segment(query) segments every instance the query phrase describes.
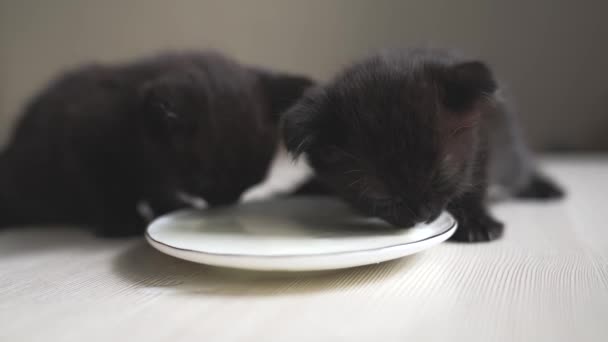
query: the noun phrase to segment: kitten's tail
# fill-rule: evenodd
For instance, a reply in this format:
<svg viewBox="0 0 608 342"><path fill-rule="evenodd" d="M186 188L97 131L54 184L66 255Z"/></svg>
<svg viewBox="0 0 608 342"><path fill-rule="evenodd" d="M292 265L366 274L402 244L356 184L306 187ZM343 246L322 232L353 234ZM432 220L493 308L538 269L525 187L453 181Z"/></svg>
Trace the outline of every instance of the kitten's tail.
<svg viewBox="0 0 608 342"><path fill-rule="evenodd" d="M551 200L563 198L565 195L565 191L551 179L537 172L531 176L528 184L515 194L516 197L524 199Z"/></svg>

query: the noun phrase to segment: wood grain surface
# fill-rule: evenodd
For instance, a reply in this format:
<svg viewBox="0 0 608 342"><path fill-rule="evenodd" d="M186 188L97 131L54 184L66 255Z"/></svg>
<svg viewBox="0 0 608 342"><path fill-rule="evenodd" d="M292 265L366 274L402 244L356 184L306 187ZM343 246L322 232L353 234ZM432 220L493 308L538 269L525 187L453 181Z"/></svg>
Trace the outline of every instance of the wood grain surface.
<svg viewBox="0 0 608 342"><path fill-rule="evenodd" d="M567 187L570 196L564 201L551 203L507 202L494 205L493 212L507 223L506 235L500 241L484 244L446 243L414 256L382 264L332 272L287 274L271 274L225 270L186 262L161 254L150 247L140 238L125 240L100 240L78 229L60 228L32 228L0 231L0 341L348 341L608 341L608 335L608 187L608 156L548 159L546 168Z"/></svg>

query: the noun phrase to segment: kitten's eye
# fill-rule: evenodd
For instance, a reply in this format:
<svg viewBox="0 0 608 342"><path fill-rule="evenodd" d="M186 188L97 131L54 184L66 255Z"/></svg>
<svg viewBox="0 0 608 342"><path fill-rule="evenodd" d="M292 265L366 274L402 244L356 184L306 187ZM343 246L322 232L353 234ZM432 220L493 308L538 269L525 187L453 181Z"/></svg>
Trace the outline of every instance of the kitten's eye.
<svg viewBox="0 0 608 342"><path fill-rule="evenodd" d="M167 103L169 102L160 101L156 103L156 104L160 110L164 111L168 111L170 107L171 106Z"/></svg>
<svg viewBox="0 0 608 342"><path fill-rule="evenodd" d="M158 101L154 106L156 111L160 118L169 128L174 129L178 129L183 124L181 121L182 118L169 102L162 101Z"/></svg>
<svg viewBox="0 0 608 342"><path fill-rule="evenodd" d="M165 119L172 120L177 120L179 117L171 105L167 102L159 102L157 105L159 109L163 114L165 117Z"/></svg>
<svg viewBox="0 0 608 342"><path fill-rule="evenodd" d="M165 114L165 119L170 122L175 122L179 120L179 116L175 112L168 110L170 111L165 111L164 116Z"/></svg>
<svg viewBox="0 0 608 342"><path fill-rule="evenodd" d="M449 138L457 137L465 133L469 132L478 125L476 124L478 123L473 123L465 125L464 125L457 128L453 130L450 134Z"/></svg>

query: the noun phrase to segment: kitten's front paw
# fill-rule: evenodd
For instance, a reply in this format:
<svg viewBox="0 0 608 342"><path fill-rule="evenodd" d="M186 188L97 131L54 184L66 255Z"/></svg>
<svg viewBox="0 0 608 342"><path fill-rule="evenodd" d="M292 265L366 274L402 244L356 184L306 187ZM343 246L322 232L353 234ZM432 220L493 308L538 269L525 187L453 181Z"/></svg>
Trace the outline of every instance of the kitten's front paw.
<svg viewBox="0 0 608 342"><path fill-rule="evenodd" d="M476 216L458 219L458 226L457 231L449 240L461 242L485 242L495 240L501 237L504 229L504 225L487 214L474 215Z"/></svg>
<svg viewBox="0 0 608 342"><path fill-rule="evenodd" d="M107 222L98 224L94 232L97 237L112 239L129 237L136 236L142 236L147 226L145 222L141 217L137 216L136 218L132 219L125 219L119 222Z"/></svg>
<svg viewBox="0 0 608 342"><path fill-rule="evenodd" d="M131 237L136 236L142 236L144 231L145 231L145 227L137 226L130 226L124 225L126 226L117 226L109 228L102 228L94 231L96 237L111 239L118 239Z"/></svg>

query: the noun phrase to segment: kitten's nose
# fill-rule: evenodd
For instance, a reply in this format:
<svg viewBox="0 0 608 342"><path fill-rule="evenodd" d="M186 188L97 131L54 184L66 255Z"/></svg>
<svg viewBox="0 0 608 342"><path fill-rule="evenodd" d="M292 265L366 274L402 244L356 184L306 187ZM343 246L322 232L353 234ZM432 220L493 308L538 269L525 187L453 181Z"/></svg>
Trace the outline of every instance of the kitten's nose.
<svg viewBox="0 0 608 342"><path fill-rule="evenodd" d="M381 214L386 221L393 225L400 227L411 227L415 225L420 222L424 222L428 220L431 216L427 210L423 210L419 208L400 207L397 211L390 210Z"/></svg>
<svg viewBox="0 0 608 342"><path fill-rule="evenodd" d="M433 210L428 206L419 206L415 211L415 217L417 222L429 222L433 220L436 215L435 211Z"/></svg>
<svg viewBox="0 0 608 342"><path fill-rule="evenodd" d="M389 207L386 211L377 212L383 219L393 225L400 227L411 227L420 222L428 222L432 221L438 216L437 211L430 206L425 205L413 206L407 206L403 205L394 210L394 207Z"/></svg>
<svg viewBox="0 0 608 342"><path fill-rule="evenodd" d="M422 222L429 223L437 219L440 215L444 209L442 206L428 206L423 208L419 210L418 216L419 222Z"/></svg>
<svg viewBox="0 0 608 342"><path fill-rule="evenodd" d="M380 217L390 224L397 227L413 227L416 223L410 219L406 217L398 216L383 216L385 217Z"/></svg>
<svg viewBox="0 0 608 342"><path fill-rule="evenodd" d="M421 222L428 222L431 217L431 212L427 210L423 210L425 211L420 211L418 215L417 216L418 221Z"/></svg>

